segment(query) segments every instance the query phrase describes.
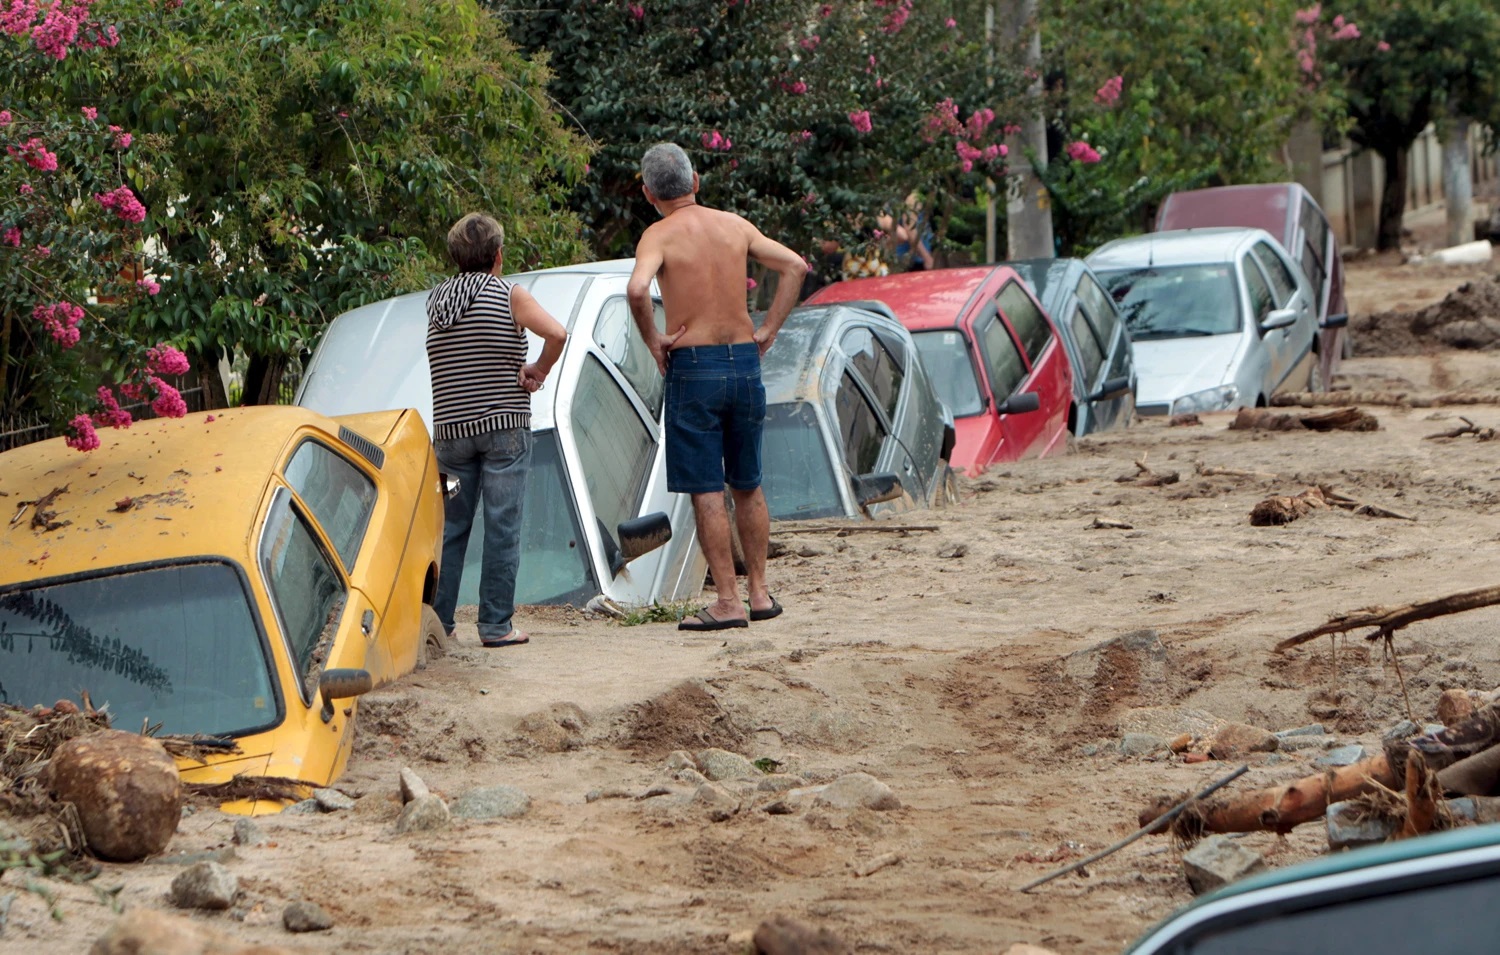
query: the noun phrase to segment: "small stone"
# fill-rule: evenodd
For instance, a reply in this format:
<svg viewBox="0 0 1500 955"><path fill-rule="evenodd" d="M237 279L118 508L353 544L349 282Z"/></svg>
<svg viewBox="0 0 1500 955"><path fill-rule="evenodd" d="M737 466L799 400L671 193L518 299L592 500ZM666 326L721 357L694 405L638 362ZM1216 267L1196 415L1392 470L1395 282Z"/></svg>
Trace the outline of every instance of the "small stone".
<svg viewBox="0 0 1500 955"><path fill-rule="evenodd" d="M440 797L430 794L410 801L403 809L396 823L396 831L400 833L435 830L444 827L449 823L451 814L447 806Z"/></svg>
<svg viewBox="0 0 1500 955"><path fill-rule="evenodd" d="M676 781L695 787L709 781L708 777L694 769L685 768L675 772L672 777Z"/></svg>
<svg viewBox="0 0 1500 955"><path fill-rule="evenodd" d="M725 821L739 812L740 800L720 784L709 782L698 787L691 800L692 804L706 809L711 820L715 822Z"/></svg>
<svg viewBox="0 0 1500 955"><path fill-rule="evenodd" d="M1408 719L1403 719L1384 733L1382 739L1388 741L1404 740L1421 733L1421 728L1414 722Z"/></svg>
<svg viewBox="0 0 1500 955"><path fill-rule="evenodd" d="M695 757L689 752L682 750L677 750L668 755L665 765L669 771L688 769L698 770L699 766Z"/></svg>
<svg viewBox="0 0 1500 955"><path fill-rule="evenodd" d="M1322 756L1314 760L1314 765L1318 766L1337 767L1353 765L1364 757L1365 753L1364 748L1357 744L1350 744L1330 749Z"/></svg>
<svg viewBox="0 0 1500 955"><path fill-rule="evenodd" d="M799 548L797 552L798 556L805 558L810 558L824 556L827 552L822 549L809 544L805 544Z"/></svg>
<svg viewBox="0 0 1500 955"><path fill-rule="evenodd" d="M1291 729L1279 731L1275 735L1283 739L1301 736L1322 736L1327 734L1323 724L1319 723L1315 723Z"/></svg>
<svg viewBox="0 0 1500 955"><path fill-rule="evenodd" d="M592 803L600 800L611 799L625 799L632 798L633 794L627 790L619 787L610 787L608 788L596 788L589 791L585 796L586 803Z"/></svg>
<svg viewBox="0 0 1500 955"><path fill-rule="evenodd" d="M409 768L403 767L400 771L398 779L402 804L409 803L424 796L430 795L430 789L415 771Z"/></svg>
<svg viewBox="0 0 1500 955"><path fill-rule="evenodd" d="M1384 842L1398 831L1398 825L1391 820L1378 818L1362 818L1362 810L1349 802L1339 802L1328 806L1325 816L1329 847L1334 850L1360 847Z"/></svg>
<svg viewBox="0 0 1500 955"><path fill-rule="evenodd" d="M1280 751L1294 751L1308 749L1325 749L1337 743L1336 738L1331 736L1290 736L1281 738Z"/></svg>
<svg viewBox="0 0 1500 955"><path fill-rule="evenodd" d="M310 798L292 804L282 810L282 814L291 815L312 815L321 812L319 805L316 799Z"/></svg>
<svg viewBox="0 0 1500 955"><path fill-rule="evenodd" d="M232 840L235 844L243 846L261 846L267 844L269 840L264 831L259 825L249 818L240 818L234 823Z"/></svg>
<svg viewBox="0 0 1500 955"><path fill-rule="evenodd" d="M1188 733L1184 733L1171 740L1168 746L1169 750L1173 753L1180 753L1184 752L1191 746L1193 739L1192 735Z"/></svg>
<svg viewBox="0 0 1500 955"><path fill-rule="evenodd" d="M303 901L296 901L287 905L283 912L283 925L288 931L296 933L323 931L333 928L334 923L332 917L321 907L314 903Z"/></svg>
<svg viewBox="0 0 1500 955"><path fill-rule="evenodd" d="M756 789L761 792L774 793L785 792L806 785L806 780L799 776L788 774L781 774L768 774L760 778L756 784Z"/></svg>
<svg viewBox="0 0 1500 955"><path fill-rule="evenodd" d="M1126 733L1119 745L1120 752L1124 755L1132 757L1142 757L1168 749L1168 743L1159 737L1150 734L1138 733Z"/></svg>
<svg viewBox="0 0 1500 955"><path fill-rule="evenodd" d="M1447 727L1439 723L1424 724L1423 731L1424 735L1428 735L1430 736L1441 732L1447 728Z"/></svg>
<svg viewBox="0 0 1500 955"><path fill-rule="evenodd" d="M333 789L314 789L313 798L321 812L331 812L352 810L355 806L355 800L340 791Z"/></svg>
<svg viewBox="0 0 1500 955"><path fill-rule="evenodd" d="M144 860L145 864L158 865L191 865L201 862L209 862L226 863L236 860L238 857L233 845L217 849L193 852L169 853Z"/></svg>
<svg viewBox="0 0 1500 955"><path fill-rule="evenodd" d="M456 798L451 807L451 814L456 817L479 820L499 818L518 818L525 815L531 805L531 798L523 791L513 786L499 785L472 790Z"/></svg>
<svg viewBox="0 0 1500 955"><path fill-rule="evenodd" d="M1097 755L1101 746L1097 743L1089 743L1080 747L1080 754L1086 757L1091 757Z"/></svg>
<svg viewBox="0 0 1500 955"><path fill-rule="evenodd" d="M1251 752L1267 752L1274 751L1279 747L1280 739L1274 734L1266 730L1243 723L1230 723L1219 729L1208 751L1213 758L1223 760L1237 759Z"/></svg>
<svg viewBox="0 0 1500 955"><path fill-rule="evenodd" d="M795 802L784 795L760 806L759 811L772 815L787 815L795 813L797 808Z"/></svg>
<svg viewBox="0 0 1500 955"><path fill-rule="evenodd" d="M192 908L214 910L224 910L230 908L238 891L237 878L218 862L199 862L188 868L172 880L170 888L171 901L179 908Z"/></svg>
<svg viewBox="0 0 1500 955"><path fill-rule="evenodd" d="M1474 702L1468 690L1455 688L1443 691L1438 700L1437 713L1438 720L1446 726L1451 727L1473 715L1475 711Z"/></svg>
<svg viewBox="0 0 1500 955"><path fill-rule="evenodd" d="M968 545L964 543L954 543L938 549L937 557L944 559L955 559L964 557L969 551Z"/></svg>
<svg viewBox="0 0 1500 955"><path fill-rule="evenodd" d="M866 773L859 772L843 775L827 786L825 790L817 795L814 805L845 810L861 808L882 811L902 808L902 803L887 784Z"/></svg>
<svg viewBox="0 0 1500 955"><path fill-rule="evenodd" d="M760 776L759 771L746 756L720 749L707 749L697 755L698 762L704 776L713 781L719 781Z"/></svg>
<svg viewBox="0 0 1500 955"><path fill-rule="evenodd" d="M1184 871L1190 886L1195 894L1200 895L1228 884L1250 874L1265 870L1266 866L1261 855L1221 835L1215 835L1201 842L1183 856Z"/></svg>

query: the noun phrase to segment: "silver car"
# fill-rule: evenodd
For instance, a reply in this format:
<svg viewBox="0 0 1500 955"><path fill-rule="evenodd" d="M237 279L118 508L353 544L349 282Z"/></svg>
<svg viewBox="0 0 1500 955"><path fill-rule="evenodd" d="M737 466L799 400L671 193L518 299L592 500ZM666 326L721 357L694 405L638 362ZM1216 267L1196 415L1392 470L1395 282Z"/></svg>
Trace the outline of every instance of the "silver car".
<svg viewBox="0 0 1500 955"><path fill-rule="evenodd" d="M1268 232L1246 228L1207 228L1164 232L1111 241L1086 259L1115 301L1129 328L1137 377L1136 412L1142 415L1180 414L1265 405L1277 390L1321 390L1321 365L1316 351L1318 294L1305 275Z"/></svg>
<svg viewBox="0 0 1500 955"><path fill-rule="evenodd" d="M532 396L533 457L525 504L516 602L584 604L600 594L620 604L644 604L656 599L686 599L700 593L707 565L697 545L689 498L668 493L660 422L664 396L663 379L630 314L625 294L633 260L617 260L509 276L570 330L569 341L545 388ZM329 415L412 407L430 424L432 411L430 372L425 349L426 291L375 303L340 315L327 327L297 394L297 403ZM477 602L481 532L471 535L459 603ZM540 340L532 337L528 361L540 354ZM658 324L664 326L664 315L658 302Z"/></svg>

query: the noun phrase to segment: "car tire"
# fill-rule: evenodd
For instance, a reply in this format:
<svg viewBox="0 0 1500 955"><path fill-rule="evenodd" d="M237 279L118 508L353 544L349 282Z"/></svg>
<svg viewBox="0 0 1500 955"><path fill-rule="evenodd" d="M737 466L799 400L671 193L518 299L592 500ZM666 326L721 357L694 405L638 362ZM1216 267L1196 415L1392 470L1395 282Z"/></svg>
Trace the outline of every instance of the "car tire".
<svg viewBox="0 0 1500 955"><path fill-rule="evenodd" d="M956 472L946 462L942 462L942 473L933 500L933 507L944 507L957 504L959 500L959 489Z"/></svg>
<svg viewBox="0 0 1500 955"><path fill-rule="evenodd" d="M429 662L442 657L453 647L454 641L447 633L436 612L430 605L424 604L422 608L420 638L418 652L417 669L425 669Z"/></svg>
<svg viewBox="0 0 1500 955"><path fill-rule="evenodd" d="M1311 364L1305 390L1311 393L1321 393L1327 391L1328 383L1324 380L1322 359L1317 351L1310 352Z"/></svg>

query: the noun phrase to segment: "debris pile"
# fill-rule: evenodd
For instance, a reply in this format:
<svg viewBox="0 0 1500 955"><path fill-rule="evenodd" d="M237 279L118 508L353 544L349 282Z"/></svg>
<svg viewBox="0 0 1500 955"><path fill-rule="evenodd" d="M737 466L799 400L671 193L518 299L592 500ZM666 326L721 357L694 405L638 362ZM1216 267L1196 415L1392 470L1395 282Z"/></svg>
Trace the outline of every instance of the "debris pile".
<svg viewBox="0 0 1500 955"><path fill-rule="evenodd" d="M1353 317L1350 324L1355 356L1420 355L1438 347L1474 350L1492 350L1500 345L1500 283L1490 277L1463 283L1439 303L1416 311L1391 311Z"/></svg>

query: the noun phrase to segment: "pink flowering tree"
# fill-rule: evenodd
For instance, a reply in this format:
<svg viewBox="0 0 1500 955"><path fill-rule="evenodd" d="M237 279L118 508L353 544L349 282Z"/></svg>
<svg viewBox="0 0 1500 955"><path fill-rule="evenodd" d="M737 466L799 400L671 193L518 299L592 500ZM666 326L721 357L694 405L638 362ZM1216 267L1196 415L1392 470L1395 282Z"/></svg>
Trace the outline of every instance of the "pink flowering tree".
<svg viewBox="0 0 1500 955"><path fill-rule="evenodd" d="M149 179L160 158L152 143L140 141L97 106L75 102L63 80L69 67L91 69L118 44L122 25L107 18L106 4L79 0L0 0L0 217L0 419L21 413L40 415L80 451L98 446L97 429L128 427L133 417L122 403L150 404L157 415L178 416L186 411L176 383L189 369L182 352L157 336L136 336L123 319L136 304L159 292L142 241L147 212L133 184Z"/></svg>

